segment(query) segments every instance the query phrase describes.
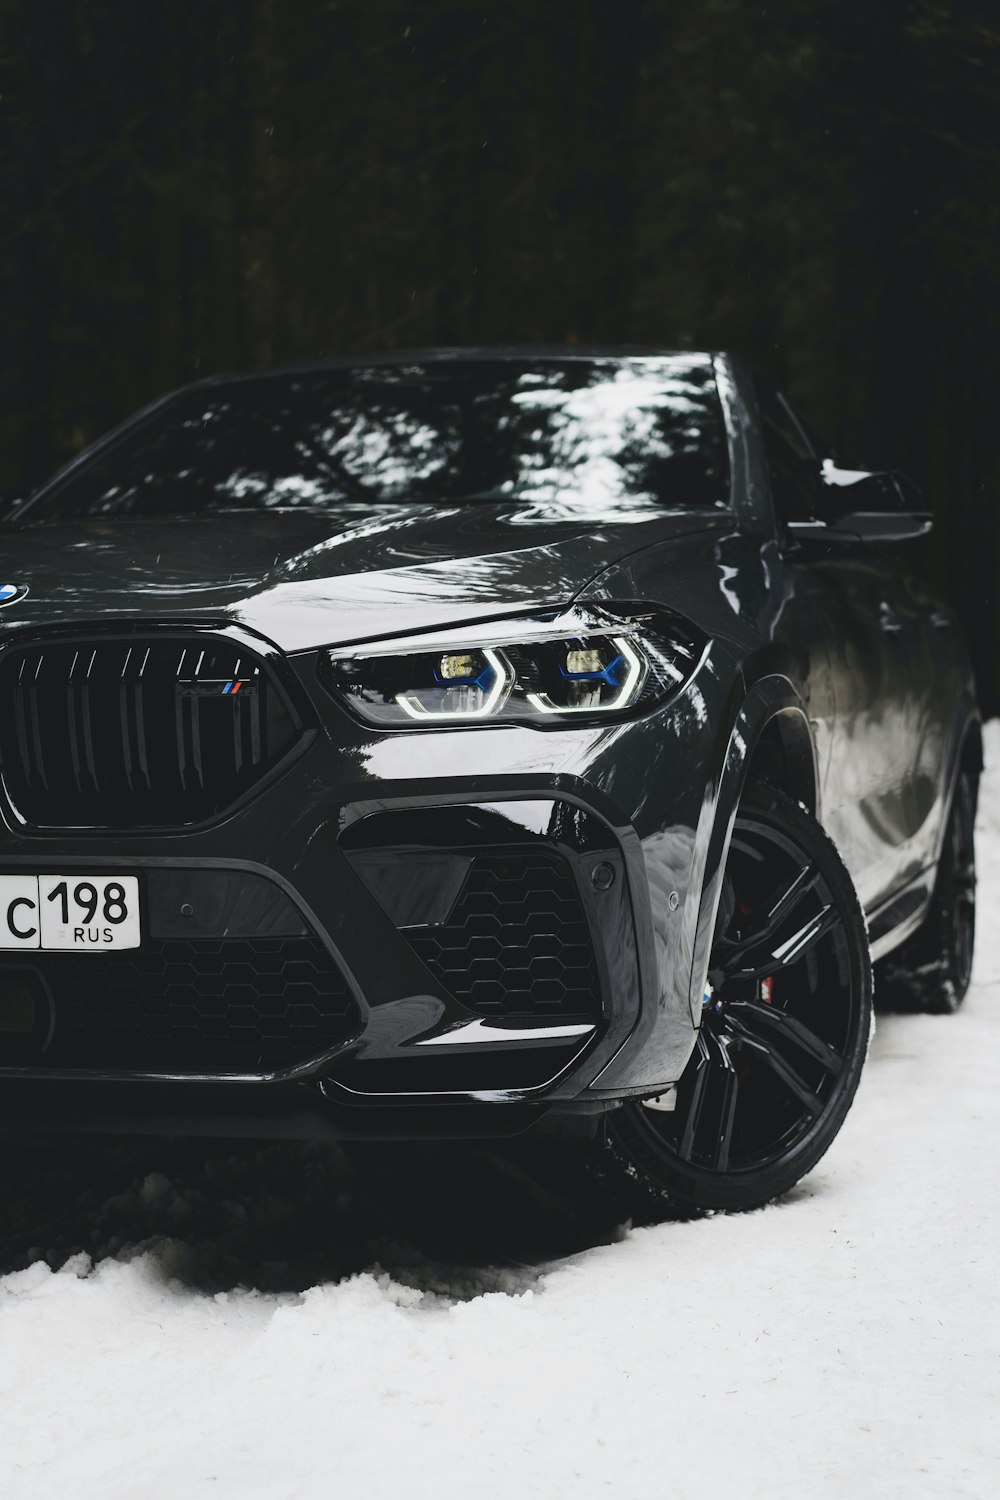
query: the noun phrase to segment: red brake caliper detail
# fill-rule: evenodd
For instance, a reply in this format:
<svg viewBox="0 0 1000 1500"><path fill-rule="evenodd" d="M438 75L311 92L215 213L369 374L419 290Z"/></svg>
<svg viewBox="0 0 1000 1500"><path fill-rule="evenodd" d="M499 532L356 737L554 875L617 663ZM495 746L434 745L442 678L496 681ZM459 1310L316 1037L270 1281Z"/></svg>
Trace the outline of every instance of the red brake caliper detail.
<svg viewBox="0 0 1000 1500"><path fill-rule="evenodd" d="M773 977L768 975L759 982L759 997L762 1003L769 1005L772 1003ZM737 904L742 916L749 916L752 907L739 900Z"/></svg>

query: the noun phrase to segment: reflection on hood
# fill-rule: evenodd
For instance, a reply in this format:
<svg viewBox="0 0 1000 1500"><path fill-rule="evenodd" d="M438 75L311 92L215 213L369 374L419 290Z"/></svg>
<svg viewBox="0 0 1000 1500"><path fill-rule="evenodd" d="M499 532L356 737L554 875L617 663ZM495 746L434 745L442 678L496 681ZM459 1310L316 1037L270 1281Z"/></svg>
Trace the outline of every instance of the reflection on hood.
<svg viewBox="0 0 1000 1500"><path fill-rule="evenodd" d="M131 616L228 620L256 629L286 650L434 626L445 622L566 604L616 559L652 544L730 526L727 517L656 512L643 519L606 510L603 524L589 526L512 504L363 506L351 505L348 524L332 530L330 515L299 511L274 511L238 517L222 514L147 522L120 520L9 528L7 553L13 581L28 584L28 596L0 616L1 629L73 620Z"/></svg>

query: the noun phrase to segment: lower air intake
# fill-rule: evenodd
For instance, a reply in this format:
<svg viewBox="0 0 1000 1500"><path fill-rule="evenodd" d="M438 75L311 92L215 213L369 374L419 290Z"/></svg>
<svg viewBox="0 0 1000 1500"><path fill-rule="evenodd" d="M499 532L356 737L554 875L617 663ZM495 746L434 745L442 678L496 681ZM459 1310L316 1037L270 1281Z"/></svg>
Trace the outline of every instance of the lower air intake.
<svg viewBox="0 0 1000 1500"><path fill-rule="evenodd" d="M425 964L456 998L482 1017L540 1019L545 1017L596 1020L601 1016L601 1000L592 941L573 877L564 859L539 849L475 854L460 894L445 922L432 926L408 928L404 933Z"/></svg>
<svg viewBox="0 0 1000 1500"><path fill-rule="evenodd" d="M21 954L0 954L0 1065L184 1075L263 1074L295 1066L330 1051L356 1033L359 1023L357 1008L337 965L317 938L301 937L148 942L141 949L102 954L45 953L28 962Z"/></svg>

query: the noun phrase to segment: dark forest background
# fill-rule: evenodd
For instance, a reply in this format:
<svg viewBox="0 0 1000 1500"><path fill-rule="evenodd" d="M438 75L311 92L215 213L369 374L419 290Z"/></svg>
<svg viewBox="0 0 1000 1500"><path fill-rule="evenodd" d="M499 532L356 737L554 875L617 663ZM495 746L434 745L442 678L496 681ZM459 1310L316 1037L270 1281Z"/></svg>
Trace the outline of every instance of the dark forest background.
<svg viewBox="0 0 1000 1500"><path fill-rule="evenodd" d="M906 470L929 490L937 517L933 564L966 615L986 706L1000 709L999 442L1000 4L837 0L534 0L176 0L0 1L0 216L0 494L22 494L71 453L152 396L202 374L343 352L445 343L567 341L737 348L780 381L847 459Z"/></svg>

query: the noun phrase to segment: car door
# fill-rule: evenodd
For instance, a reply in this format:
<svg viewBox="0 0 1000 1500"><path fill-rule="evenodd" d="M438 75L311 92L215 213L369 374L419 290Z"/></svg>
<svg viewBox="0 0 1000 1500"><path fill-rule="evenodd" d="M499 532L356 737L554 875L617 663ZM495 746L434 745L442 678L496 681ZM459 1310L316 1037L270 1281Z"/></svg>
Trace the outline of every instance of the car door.
<svg viewBox="0 0 1000 1500"><path fill-rule="evenodd" d="M898 573L877 544L842 544L821 548L795 542L787 536L789 522L821 520L822 490L818 477L821 452L782 394L758 380L755 388L767 459L772 501L785 555L822 618L830 670L830 699L809 704L814 729L827 748L821 764L821 813L825 826L837 842L866 909L871 910L909 877L908 827L915 759L911 614Z"/></svg>
<svg viewBox="0 0 1000 1500"><path fill-rule="evenodd" d="M963 694L973 697L968 658L961 627L953 610L938 597L925 575L927 559L920 544L902 543L891 550L890 566L895 570L900 606L901 636L906 649L912 680L909 732L914 757L905 806L900 810L914 869L924 869L935 860L942 819L947 811L949 761Z"/></svg>

